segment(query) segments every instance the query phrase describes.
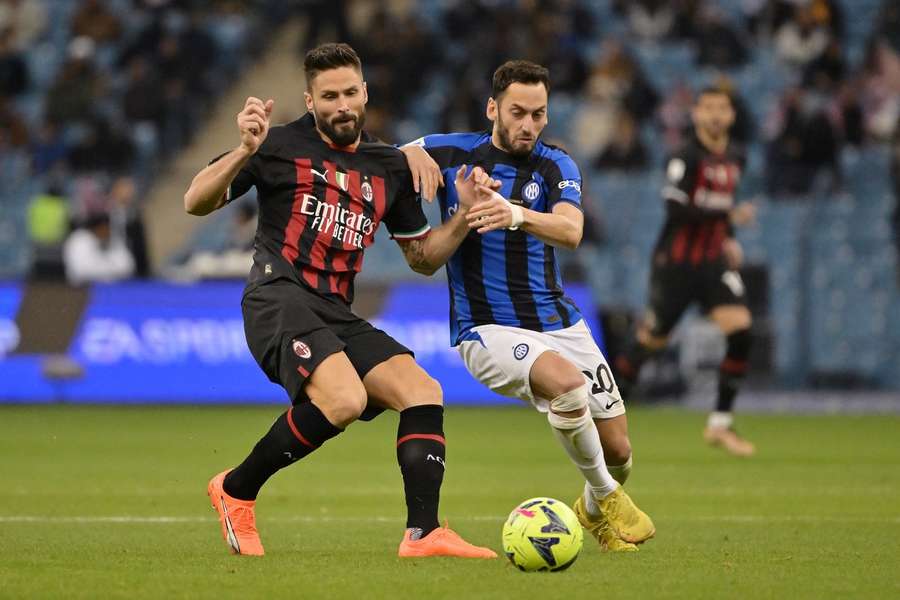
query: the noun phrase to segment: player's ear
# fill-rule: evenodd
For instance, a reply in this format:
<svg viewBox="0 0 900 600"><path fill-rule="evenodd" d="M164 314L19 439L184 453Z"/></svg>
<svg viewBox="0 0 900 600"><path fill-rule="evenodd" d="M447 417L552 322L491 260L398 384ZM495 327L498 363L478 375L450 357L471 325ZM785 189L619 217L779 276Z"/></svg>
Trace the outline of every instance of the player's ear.
<svg viewBox="0 0 900 600"><path fill-rule="evenodd" d="M308 112L313 112L313 100L312 95L308 92L304 92L304 98L306 106Z"/></svg>
<svg viewBox="0 0 900 600"><path fill-rule="evenodd" d="M365 104L367 104L368 99L367 86L366 82L364 81L362 82L363 102Z"/></svg>
<svg viewBox="0 0 900 600"><path fill-rule="evenodd" d="M492 96L488 100L486 108L486 116L491 122L495 121L497 117L498 107L497 103Z"/></svg>

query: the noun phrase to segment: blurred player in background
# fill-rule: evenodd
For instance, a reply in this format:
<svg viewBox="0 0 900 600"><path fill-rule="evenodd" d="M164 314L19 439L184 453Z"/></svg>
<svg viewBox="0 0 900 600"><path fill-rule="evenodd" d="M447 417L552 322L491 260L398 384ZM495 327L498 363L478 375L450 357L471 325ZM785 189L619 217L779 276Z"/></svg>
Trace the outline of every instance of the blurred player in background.
<svg viewBox="0 0 900 600"><path fill-rule="evenodd" d="M273 102L250 97L237 117L241 145L213 161L195 177L184 198L187 212L205 216L256 186L260 208L254 259L241 305L249 349L270 380L283 385L294 405L278 418L241 464L212 478L207 491L221 521L223 535L234 553L261 556L264 552L255 523L255 502L262 485L277 471L305 457L359 418L368 419L387 408L400 412L396 455L404 482L409 519L398 553L402 557L434 556L494 558L495 552L469 544L447 527L439 527L437 506L446 462L441 386L414 362L411 351L351 312L354 278L382 220L400 245L416 242L419 254L437 260L446 255L447 228L430 229L415 193L404 156L398 149L370 139L363 132L367 94L358 55L346 44L324 44L307 53L304 64L308 90L305 96L308 114L287 125L269 128ZM469 203L475 200L474 180L456 182Z"/></svg>
<svg viewBox="0 0 900 600"><path fill-rule="evenodd" d="M617 374L626 390L635 383L642 364L652 355L665 347L671 332L688 306L695 301L726 337L726 352L719 371L718 396L715 409L709 416L704 435L707 442L738 456L750 456L755 450L753 444L738 435L733 428L733 412L736 394L747 371L751 340L751 315L747 305L744 285L738 270L742 262L742 248L734 236L734 227L753 223L756 209L750 202L735 204L735 192L744 164L744 155L729 139L729 131L736 115L729 94L717 88L706 88L697 96L692 113L695 135L685 148L670 158L666 168L667 183L663 191L668 215L652 255L649 306L633 340L623 355L616 359Z"/></svg>
<svg viewBox="0 0 900 600"><path fill-rule="evenodd" d="M622 488L632 464L624 405L610 370L576 305L564 295L554 248L576 249L582 237L581 176L578 168L565 151L538 141L548 121L549 75L547 69L526 61L510 61L498 68L493 77L493 93L487 104L487 116L494 124L491 132L429 135L404 147L419 191L430 199L445 179L448 186L439 192L443 227L453 230L458 248L447 263L451 312L451 337L472 376L495 392L531 402L546 415L555 435L587 481L575 505L580 522L593 533L605 550L633 551L656 531L650 518L637 508ZM490 180L478 174L480 189L496 189L489 198L468 209L453 174L463 164L477 165L490 175ZM433 274L445 261L422 261L420 271Z"/></svg>

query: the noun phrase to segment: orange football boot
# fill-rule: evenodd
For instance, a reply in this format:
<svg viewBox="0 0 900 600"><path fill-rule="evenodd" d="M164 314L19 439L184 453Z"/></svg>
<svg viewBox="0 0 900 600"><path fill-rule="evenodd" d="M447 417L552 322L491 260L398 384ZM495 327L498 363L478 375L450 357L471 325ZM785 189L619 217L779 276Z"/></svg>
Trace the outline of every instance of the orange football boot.
<svg viewBox="0 0 900 600"><path fill-rule="evenodd" d="M480 558L485 559L498 557L496 553L488 548L475 546L465 541L445 523L444 527L437 528L419 540L410 540L411 529L407 529L404 534L404 538L399 547L398 557L417 557L446 556L468 558Z"/></svg>
<svg viewBox="0 0 900 600"><path fill-rule="evenodd" d="M223 488L223 481L229 470L221 473L212 478L208 485L208 495L212 505L218 514L222 529L223 537L230 547L232 554L260 556L265 555L255 523L255 516L254 511L255 501L239 500L228 495Z"/></svg>

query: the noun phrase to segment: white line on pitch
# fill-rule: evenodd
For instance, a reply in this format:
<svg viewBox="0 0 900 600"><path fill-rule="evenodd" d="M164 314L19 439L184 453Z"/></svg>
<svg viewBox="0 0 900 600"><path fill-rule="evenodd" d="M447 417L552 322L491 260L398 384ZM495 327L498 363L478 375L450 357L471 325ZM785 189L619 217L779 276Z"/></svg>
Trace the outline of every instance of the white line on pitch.
<svg viewBox="0 0 900 600"><path fill-rule="evenodd" d="M215 517L185 516L70 516L8 515L0 517L0 523L56 523L89 524L108 523L137 524L202 523L215 521ZM751 523L782 522L840 522L900 524L900 516L882 517L847 517L804 515L789 516L785 515L768 516L762 515L674 516L655 516L658 521L681 521ZM260 522L366 522L395 523L404 521L403 517L371 516L322 516L261 517ZM477 515L475 516L455 516L453 521L503 521L506 517L499 515L495 516Z"/></svg>

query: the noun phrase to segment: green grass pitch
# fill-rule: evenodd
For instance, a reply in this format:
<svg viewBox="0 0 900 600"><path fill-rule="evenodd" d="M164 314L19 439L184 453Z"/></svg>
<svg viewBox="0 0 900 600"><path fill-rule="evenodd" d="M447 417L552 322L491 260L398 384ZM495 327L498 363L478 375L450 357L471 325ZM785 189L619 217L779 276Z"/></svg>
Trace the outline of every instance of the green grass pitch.
<svg viewBox="0 0 900 600"><path fill-rule="evenodd" d="M900 419L895 416L743 416L740 428L759 446L756 458L737 460L702 445L703 414L638 408L629 413L636 468L626 488L656 522L658 535L634 555L604 555L588 536L580 559L566 573L519 573L503 558L491 561L443 559L401 560L396 557L405 513L394 447L396 415L385 414L372 423L357 423L308 459L275 476L260 496L257 513L267 556L261 559L229 556L204 491L209 477L240 460L279 412L279 408L104 408L56 406L0 408L0 598L428 598L594 598L899 598L900 590ZM440 515L469 540L499 549L502 520L519 501L538 495L571 501L581 487L578 474L554 440L543 417L526 408L454 409L447 410L448 465Z"/></svg>

